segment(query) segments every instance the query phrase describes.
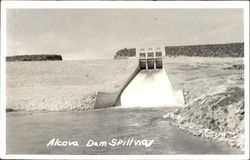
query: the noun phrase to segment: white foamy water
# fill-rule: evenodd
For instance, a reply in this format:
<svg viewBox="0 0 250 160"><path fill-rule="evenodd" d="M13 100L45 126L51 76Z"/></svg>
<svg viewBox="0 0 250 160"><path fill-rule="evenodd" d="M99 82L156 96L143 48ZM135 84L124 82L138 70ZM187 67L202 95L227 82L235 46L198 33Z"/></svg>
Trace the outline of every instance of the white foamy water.
<svg viewBox="0 0 250 160"><path fill-rule="evenodd" d="M161 70L143 70L139 72L136 76L129 84L125 89L121 95L121 106L128 107L143 107L164 106L174 106L178 105L170 80L169 80L164 69L159 69Z"/></svg>

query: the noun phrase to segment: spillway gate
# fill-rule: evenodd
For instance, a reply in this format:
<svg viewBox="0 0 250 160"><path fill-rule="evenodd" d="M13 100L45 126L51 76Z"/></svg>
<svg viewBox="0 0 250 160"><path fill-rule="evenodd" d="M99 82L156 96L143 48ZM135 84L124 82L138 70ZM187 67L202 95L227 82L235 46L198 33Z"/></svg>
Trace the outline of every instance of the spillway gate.
<svg viewBox="0 0 250 160"><path fill-rule="evenodd" d="M139 55L139 62L140 70L147 70L158 69L162 69L163 65L163 56L162 51L160 47L159 47L155 49L151 48L148 48L147 50L143 48L139 50L138 57Z"/></svg>

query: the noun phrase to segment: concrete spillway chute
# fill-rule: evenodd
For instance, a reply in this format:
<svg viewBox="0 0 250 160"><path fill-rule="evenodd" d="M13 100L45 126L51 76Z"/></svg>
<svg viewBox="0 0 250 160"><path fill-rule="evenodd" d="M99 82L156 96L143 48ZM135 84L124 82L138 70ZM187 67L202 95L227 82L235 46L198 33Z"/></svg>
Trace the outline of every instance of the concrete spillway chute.
<svg viewBox="0 0 250 160"><path fill-rule="evenodd" d="M150 49L147 50L143 49L138 53L137 53L139 61L139 66L129 78L129 79L122 89L116 93L98 93L95 108L101 108L102 104L105 104L105 107L111 106L120 105L124 107L142 107L173 106L184 106L184 99L183 95L182 90L178 91L174 91L171 83L164 69L163 64L163 54L161 50L156 48L156 50Z"/></svg>
<svg viewBox="0 0 250 160"><path fill-rule="evenodd" d="M147 51L142 49L138 55L139 55L140 72L139 72L123 91L120 97L121 103L122 106L131 107L143 107L166 106L179 106L183 104L184 100L183 96L181 91L175 92L169 79L163 67L163 55L161 49L157 50L149 49Z"/></svg>

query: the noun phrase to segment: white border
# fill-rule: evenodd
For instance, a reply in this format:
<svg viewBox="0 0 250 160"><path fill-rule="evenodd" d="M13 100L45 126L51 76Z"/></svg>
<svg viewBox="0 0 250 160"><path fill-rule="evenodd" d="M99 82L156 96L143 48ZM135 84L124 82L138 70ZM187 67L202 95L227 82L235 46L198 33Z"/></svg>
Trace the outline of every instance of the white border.
<svg viewBox="0 0 250 160"><path fill-rule="evenodd" d="M1 5L1 114L0 118L1 118L0 124L1 128L0 137L1 135L0 146L0 157L7 159L75 159L249 159L249 2L247 1L240 2L234 1L218 1L220 2L212 1L160 1L156 2L136 1L131 2L119 1L91 1L46 1L11 1L7 2L2 0ZM240 8L244 9L244 51L245 75L244 73L245 89L245 155L24 155L10 154L6 155L6 111L5 113L6 105L6 64L5 60L6 50L6 9L10 8L69 8L112 8L176 8L198 8Z"/></svg>

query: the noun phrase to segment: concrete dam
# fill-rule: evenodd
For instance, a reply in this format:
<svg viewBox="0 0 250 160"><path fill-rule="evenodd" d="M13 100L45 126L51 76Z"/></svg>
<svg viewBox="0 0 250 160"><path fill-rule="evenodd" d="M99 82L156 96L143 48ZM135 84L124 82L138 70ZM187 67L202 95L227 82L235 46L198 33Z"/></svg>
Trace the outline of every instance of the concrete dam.
<svg viewBox="0 0 250 160"><path fill-rule="evenodd" d="M127 81L121 90L115 93L98 92L95 104L95 108L102 108L118 106L125 107L163 107L184 106L184 99L182 90L174 91L171 82L168 77L164 69L163 64L163 56L161 48L152 49L154 48L148 48L147 50L143 49L139 49L138 58L139 61L138 66L128 79Z"/></svg>

